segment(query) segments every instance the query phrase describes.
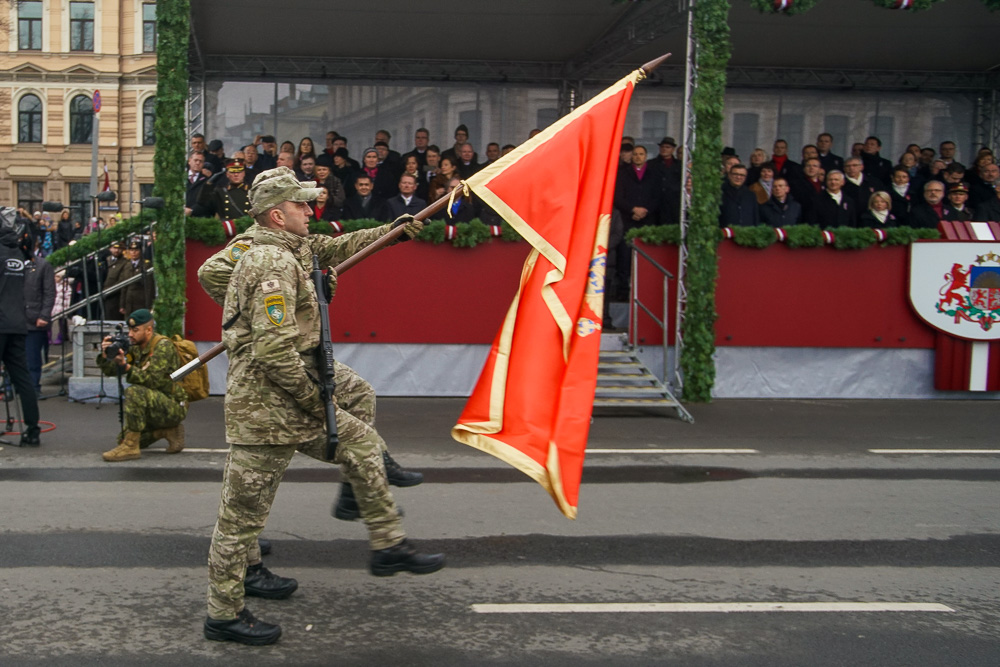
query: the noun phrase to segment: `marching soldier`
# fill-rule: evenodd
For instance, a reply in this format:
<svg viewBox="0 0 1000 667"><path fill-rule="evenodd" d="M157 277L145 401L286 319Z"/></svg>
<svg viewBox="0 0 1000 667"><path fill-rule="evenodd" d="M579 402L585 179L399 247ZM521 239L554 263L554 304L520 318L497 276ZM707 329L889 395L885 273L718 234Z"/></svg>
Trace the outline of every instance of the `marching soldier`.
<svg viewBox="0 0 1000 667"><path fill-rule="evenodd" d="M259 228L255 225L231 240L227 246L208 259L199 270L198 275L202 287L219 305L223 305L233 271L240 258L252 245L254 233ZM336 406L375 429L376 392L367 381L346 364L335 362ZM388 232L391 226L385 225L374 229L359 231L349 236L332 237L320 235L305 237L311 253L318 255L321 265L330 266L339 263ZM423 482L423 473L405 469L394 460L386 448L382 452L389 484L399 487L411 487ZM333 507L332 515L340 520L353 521L361 517L350 482L344 481L341 486L341 492Z"/></svg>
<svg viewBox="0 0 1000 667"><path fill-rule="evenodd" d="M244 182L245 176L245 164L243 158L232 158L226 161L226 180L214 187L207 186L202 188L199 198L200 210L210 215L216 215L222 220L234 220L249 215L250 206L249 199L249 189Z"/></svg>
<svg viewBox="0 0 1000 667"><path fill-rule="evenodd" d="M230 445L220 506L209 557L208 617L204 625L205 638L261 645L279 640L281 627L257 620L244 605L244 594L283 599L298 589L296 580L276 576L251 558L251 551L266 521L278 484L296 450L325 461L325 410L317 384L314 351L319 342L318 299L310 277L312 250L307 242L310 202L318 195L313 182L298 183L292 170L281 167L261 173L250 192L251 211L257 222L252 243L236 265L225 296L223 340L230 358L225 405L227 441ZM371 547L370 572L379 577L403 571L425 575L444 567L444 555L419 555L406 538L386 477L381 436L369 425L344 410L336 410L340 443L333 463L342 465L353 487L358 505L369 530ZM346 251L370 244L373 235L358 231L336 239ZM410 218L401 220L409 237L417 235L423 224Z"/></svg>
<svg viewBox="0 0 1000 667"><path fill-rule="evenodd" d="M108 357L108 350L112 343L111 335L103 339L97 363L105 375L113 376L120 373L131 384L124 392L124 422L117 446L102 455L105 461L118 462L140 458L140 450L162 438L168 441L167 453L178 453L184 449L184 434L183 421L187 413L187 394L181 385L171 380L169 375L182 363L173 343L169 338L155 333L155 324L149 310L140 309L131 313L127 321L131 346L127 353L120 349L112 350L112 356Z"/></svg>

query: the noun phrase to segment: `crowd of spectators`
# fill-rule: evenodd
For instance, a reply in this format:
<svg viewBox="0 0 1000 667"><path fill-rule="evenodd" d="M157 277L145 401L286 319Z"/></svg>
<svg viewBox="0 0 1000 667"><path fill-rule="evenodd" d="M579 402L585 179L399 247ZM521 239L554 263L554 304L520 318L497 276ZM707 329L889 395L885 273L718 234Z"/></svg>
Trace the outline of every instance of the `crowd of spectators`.
<svg viewBox="0 0 1000 667"><path fill-rule="evenodd" d="M392 220L403 214L415 214L470 176L513 149L513 145L500 146L497 142L487 143L482 158L471 144L467 127L459 124L454 133L454 143L443 150L430 142L430 133L425 127L415 130L412 148L404 154L392 149L390 132L381 129L374 134L372 145L357 153L361 160L355 159L348 148L348 138L335 131L326 132L324 148L319 148L310 137L304 137L296 144L289 141L278 143L274 136L259 135L227 156L224 145L219 139L207 142L202 134L193 134L187 160L186 214L201 217L216 216L225 221L247 216L249 210L248 191L256 177L265 170L279 166L291 167L301 181L315 181L323 193L312 205L315 219L333 222L358 219ZM496 215L472 196L455 201L450 219L457 223L479 218L489 219ZM439 218L449 217L446 210L433 216Z"/></svg>
<svg viewBox="0 0 1000 667"><path fill-rule="evenodd" d="M974 221L1000 221L1000 169L990 148L980 148L970 167L957 162L955 142L944 141L936 149L911 143L897 161L891 161L881 155L882 143L875 135L852 145L852 153L846 159L831 152L835 138L829 133L821 133L814 144L803 146L799 163L791 159L785 139L775 141L771 155L761 148L754 149L745 164L731 147L722 151L722 196L719 215L720 227L746 226L763 224L781 227L797 224L811 224L826 228L846 226L882 228L900 226L935 229L941 220ZM667 136L659 143L659 154L648 159L645 147L634 145L630 137L624 137L614 205L624 223L624 230L643 225L676 223L680 209L682 169L675 140Z"/></svg>
<svg viewBox="0 0 1000 667"><path fill-rule="evenodd" d="M970 167L955 160L956 145L950 141L942 142L937 149L910 144L898 160L890 161L881 155L882 144L878 137L870 136L862 143L855 143L846 159L832 153L833 136L823 132L815 143L802 148L801 162L794 162L787 154L787 143L780 139L775 142L771 157L759 148L751 153L747 166L729 148L723 156L723 182L719 221L722 227L765 224L777 227L805 223L827 228L843 226L881 228L901 226L936 229L940 221L1000 221L1000 169L991 150L985 147L979 150Z"/></svg>

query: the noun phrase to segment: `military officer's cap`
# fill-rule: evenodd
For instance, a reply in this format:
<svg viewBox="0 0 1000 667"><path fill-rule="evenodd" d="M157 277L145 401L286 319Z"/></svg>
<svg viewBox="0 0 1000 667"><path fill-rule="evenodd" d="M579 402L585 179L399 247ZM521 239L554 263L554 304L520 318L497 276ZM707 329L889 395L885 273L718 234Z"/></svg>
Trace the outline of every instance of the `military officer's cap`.
<svg viewBox="0 0 1000 667"><path fill-rule="evenodd" d="M131 238L128 243L128 250L142 250L142 241L138 238Z"/></svg>
<svg viewBox="0 0 1000 667"><path fill-rule="evenodd" d="M113 241L115 242L111 243L110 247L114 248L115 247L122 249L123 245L121 241Z"/></svg>
<svg viewBox="0 0 1000 667"><path fill-rule="evenodd" d="M963 181L963 182L954 183L950 185L948 190L949 194L954 192L969 193L969 187L967 183Z"/></svg>
<svg viewBox="0 0 1000 667"><path fill-rule="evenodd" d="M127 321L130 328L142 325L150 322L153 318L152 313L147 309L139 309L131 313Z"/></svg>
<svg viewBox="0 0 1000 667"><path fill-rule="evenodd" d="M245 163L244 159L240 158L229 158L225 164L228 172L236 173L245 171Z"/></svg>
<svg viewBox="0 0 1000 667"><path fill-rule="evenodd" d="M249 191L249 200L251 205L250 216L256 216L286 201L299 202L309 202L315 200L321 192L314 181L298 181L294 172L289 167L279 167L262 172L257 178Z"/></svg>

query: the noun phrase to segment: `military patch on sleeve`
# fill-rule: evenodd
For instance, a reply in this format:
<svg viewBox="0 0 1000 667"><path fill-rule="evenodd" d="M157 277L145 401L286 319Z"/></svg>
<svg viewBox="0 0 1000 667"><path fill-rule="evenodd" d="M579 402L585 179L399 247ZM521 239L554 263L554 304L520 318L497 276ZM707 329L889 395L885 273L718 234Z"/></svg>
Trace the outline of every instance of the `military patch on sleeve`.
<svg viewBox="0 0 1000 667"><path fill-rule="evenodd" d="M261 289L264 294L269 294L275 292L280 291L280 282L277 280L266 280L261 283Z"/></svg>
<svg viewBox="0 0 1000 667"><path fill-rule="evenodd" d="M234 243L230 248L229 253L229 257L234 263L239 261L243 254L248 250L250 246L246 244L242 243Z"/></svg>
<svg viewBox="0 0 1000 667"><path fill-rule="evenodd" d="M280 326L286 318L286 309L283 296L281 294L265 297L265 309L269 320L274 324Z"/></svg>

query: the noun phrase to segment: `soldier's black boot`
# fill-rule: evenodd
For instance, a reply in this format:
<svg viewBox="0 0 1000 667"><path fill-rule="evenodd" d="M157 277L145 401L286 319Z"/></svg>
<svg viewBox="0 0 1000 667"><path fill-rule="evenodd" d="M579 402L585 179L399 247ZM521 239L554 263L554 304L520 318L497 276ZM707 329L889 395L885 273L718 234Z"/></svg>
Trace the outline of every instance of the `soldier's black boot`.
<svg viewBox="0 0 1000 667"><path fill-rule="evenodd" d="M275 643L280 637L282 632L280 626L264 622L255 618L248 609L244 608L239 614L237 618L232 620L216 620L209 617L204 622L204 635L208 640L223 641L233 641L250 645L265 645Z"/></svg>
<svg viewBox="0 0 1000 667"><path fill-rule="evenodd" d="M435 572L443 568L445 563L445 558L443 554L419 554L405 538L401 543L390 548L372 551L370 569L373 576L391 576L398 572L410 572L416 574L427 574Z"/></svg>
<svg viewBox="0 0 1000 667"><path fill-rule="evenodd" d="M343 482L341 486L341 492L339 497L333 507L332 514L335 518L346 521L352 521L360 518L360 511L353 493L354 492L349 482Z"/></svg>
<svg viewBox="0 0 1000 667"><path fill-rule="evenodd" d="M262 563L247 567L244 583L244 589L245 595L270 599L286 599L296 590L298 585L296 579L277 576L264 567Z"/></svg>
<svg viewBox="0 0 1000 667"><path fill-rule="evenodd" d="M340 496L333 506L331 514L336 518L346 521L353 521L361 517L360 510L353 493L353 489L349 482L343 482ZM397 502L397 510L400 517L404 516L404 512L401 506Z"/></svg>
<svg viewBox="0 0 1000 667"><path fill-rule="evenodd" d="M40 445L40 427L36 425L27 428L25 432L21 436L19 446L24 447L36 447Z"/></svg>
<svg viewBox="0 0 1000 667"><path fill-rule="evenodd" d="M262 556L270 554L271 550L271 544L269 540L264 538L258 538L258 545Z"/></svg>
<svg viewBox="0 0 1000 667"><path fill-rule="evenodd" d="M409 487L419 485L423 480L423 474L419 472L405 470L392 458L388 451L384 451L383 454L388 482L392 485L399 487Z"/></svg>

